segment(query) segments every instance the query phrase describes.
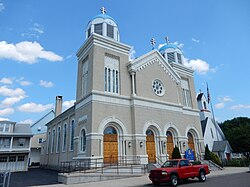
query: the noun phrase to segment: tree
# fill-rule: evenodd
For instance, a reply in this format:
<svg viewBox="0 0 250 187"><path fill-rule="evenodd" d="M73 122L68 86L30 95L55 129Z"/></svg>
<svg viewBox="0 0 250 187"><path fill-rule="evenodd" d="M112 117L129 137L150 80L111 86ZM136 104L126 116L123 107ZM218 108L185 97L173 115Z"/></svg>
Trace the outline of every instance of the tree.
<svg viewBox="0 0 250 187"><path fill-rule="evenodd" d="M207 160L211 160L211 153L208 147L208 144L206 144L205 149L205 154L204 159Z"/></svg>
<svg viewBox="0 0 250 187"><path fill-rule="evenodd" d="M176 146L175 146L172 153L172 159L177 159L182 158L178 147Z"/></svg>
<svg viewBox="0 0 250 187"><path fill-rule="evenodd" d="M225 135L226 138L229 142L234 152L243 153L243 155L247 157L248 158L250 158L250 118L244 117L240 117L225 121L224 122L220 124L220 126Z"/></svg>

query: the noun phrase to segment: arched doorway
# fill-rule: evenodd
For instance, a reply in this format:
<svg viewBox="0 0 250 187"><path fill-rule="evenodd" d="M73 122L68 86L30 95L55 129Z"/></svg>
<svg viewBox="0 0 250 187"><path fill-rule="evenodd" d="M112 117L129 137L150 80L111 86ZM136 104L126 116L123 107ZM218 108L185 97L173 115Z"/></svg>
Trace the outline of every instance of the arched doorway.
<svg viewBox="0 0 250 187"><path fill-rule="evenodd" d="M193 135L189 132L188 133L187 137L188 135L188 148L192 149L193 152L194 150L194 156L195 154L195 147Z"/></svg>
<svg viewBox="0 0 250 187"><path fill-rule="evenodd" d="M111 163L113 164L118 162L118 139L117 132L115 128L111 126L108 126L104 131L104 146L103 144L104 150L103 148L104 163Z"/></svg>
<svg viewBox="0 0 250 187"><path fill-rule="evenodd" d="M146 132L146 149L148 157L148 162L151 163L155 163L156 161L156 156L155 145L155 141L154 134L152 130L148 129Z"/></svg>
<svg viewBox="0 0 250 187"><path fill-rule="evenodd" d="M166 132L167 140L167 154L169 155L169 159L173 158L172 157L172 154L174 147L173 135L171 135L173 134L169 131Z"/></svg>

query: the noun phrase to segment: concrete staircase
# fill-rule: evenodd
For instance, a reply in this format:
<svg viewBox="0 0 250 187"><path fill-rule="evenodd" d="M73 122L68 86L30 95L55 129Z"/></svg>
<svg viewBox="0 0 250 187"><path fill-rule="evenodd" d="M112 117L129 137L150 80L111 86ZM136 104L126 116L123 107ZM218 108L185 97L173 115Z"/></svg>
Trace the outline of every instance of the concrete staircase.
<svg viewBox="0 0 250 187"><path fill-rule="evenodd" d="M202 160L201 163L203 164L207 164L209 167L210 171L224 170L223 169L223 168L210 160Z"/></svg>

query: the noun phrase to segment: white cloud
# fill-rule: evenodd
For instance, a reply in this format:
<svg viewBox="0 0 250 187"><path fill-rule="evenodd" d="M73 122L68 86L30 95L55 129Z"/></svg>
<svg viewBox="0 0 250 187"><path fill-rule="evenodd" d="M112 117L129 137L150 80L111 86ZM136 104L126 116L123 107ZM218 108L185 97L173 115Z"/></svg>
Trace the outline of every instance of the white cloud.
<svg viewBox="0 0 250 187"><path fill-rule="evenodd" d="M11 89L6 86L1 86L0 89L0 95L11 97L18 96L25 96L25 91L22 89L21 88Z"/></svg>
<svg viewBox="0 0 250 187"><path fill-rule="evenodd" d="M196 43L199 43L200 41L200 40L193 38L192 37L192 41Z"/></svg>
<svg viewBox="0 0 250 187"><path fill-rule="evenodd" d="M222 103L215 104L215 108L220 109L224 108L225 107L225 103L221 102Z"/></svg>
<svg viewBox="0 0 250 187"><path fill-rule="evenodd" d="M246 109L250 109L250 105L237 104L239 105L235 105L231 107L231 110L235 110Z"/></svg>
<svg viewBox="0 0 250 187"><path fill-rule="evenodd" d="M23 86L28 86L32 84L31 82L27 81L20 81L20 85Z"/></svg>
<svg viewBox="0 0 250 187"><path fill-rule="evenodd" d="M9 121L9 118L4 118L0 117L0 121Z"/></svg>
<svg viewBox="0 0 250 187"><path fill-rule="evenodd" d="M74 105L75 101L76 100L71 100L69 101L64 101L63 104L64 110L68 109L69 108Z"/></svg>
<svg viewBox="0 0 250 187"><path fill-rule="evenodd" d="M30 30L32 30L40 34L43 34L44 33L44 29L43 25L36 23L33 24L34 27L30 28Z"/></svg>
<svg viewBox="0 0 250 187"><path fill-rule="evenodd" d="M2 101L0 106L2 106L7 107L8 105L8 107L14 105L16 103L17 103L25 98L25 96L18 96L14 97L8 97L6 98Z"/></svg>
<svg viewBox="0 0 250 187"><path fill-rule="evenodd" d="M221 98L218 98L218 99L220 102L214 106L216 107L214 108L220 109L224 108L226 104L227 103L233 101L231 97L229 96L225 96Z"/></svg>
<svg viewBox="0 0 250 187"><path fill-rule="evenodd" d="M230 96L226 96L222 98L219 98L220 101L226 103L226 102L230 102L233 101L231 97Z"/></svg>
<svg viewBox="0 0 250 187"><path fill-rule="evenodd" d="M5 8L4 4L0 2L0 12L2 12Z"/></svg>
<svg viewBox="0 0 250 187"><path fill-rule="evenodd" d="M13 84L13 78L9 78L3 77L4 78L0 79L0 83L7 84Z"/></svg>
<svg viewBox="0 0 250 187"><path fill-rule="evenodd" d="M0 110L0 116L6 116L10 115L14 113L14 109L12 108L8 108Z"/></svg>
<svg viewBox="0 0 250 187"><path fill-rule="evenodd" d="M192 60L188 61L190 60L186 59L185 58L184 65L192 69L198 73L199 74L206 74L209 70L209 64L207 62L200 59Z"/></svg>
<svg viewBox="0 0 250 187"><path fill-rule="evenodd" d="M16 44L9 44L5 41L1 41L0 44L0 59L3 58L8 59L15 60L29 64L33 64L37 62L38 59L44 59L50 61L62 61L63 59L62 57L50 51L45 51L44 49L39 43L35 42L24 41Z"/></svg>
<svg viewBox="0 0 250 187"><path fill-rule="evenodd" d="M32 84L30 81L28 81L24 80L24 77L21 77L15 81L17 82L22 86L28 86Z"/></svg>
<svg viewBox="0 0 250 187"><path fill-rule="evenodd" d="M27 103L20 106L18 108L19 111L24 112L36 113L43 112L49 109L52 109L53 108L53 104L41 105L43 104L38 104L31 102L29 103Z"/></svg>
<svg viewBox="0 0 250 187"><path fill-rule="evenodd" d="M49 88L54 86L53 82L49 81L40 80L40 86L42 86L46 88Z"/></svg>
<svg viewBox="0 0 250 187"><path fill-rule="evenodd" d="M179 44L177 41L172 44L175 44L179 49L180 47L180 49L184 47L184 44L182 43Z"/></svg>
<svg viewBox="0 0 250 187"><path fill-rule="evenodd" d="M36 23L34 23L28 30L28 31L21 34L21 36L30 38L34 38L39 39L40 35L43 34L44 34L44 29L43 25Z"/></svg>
<svg viewBox="0 0 250 187"><path fill-rule="evenodd" d="M21 121L18 123L23 124L30 124L30 125L34 123L32 119L28 119Z"/></svg>

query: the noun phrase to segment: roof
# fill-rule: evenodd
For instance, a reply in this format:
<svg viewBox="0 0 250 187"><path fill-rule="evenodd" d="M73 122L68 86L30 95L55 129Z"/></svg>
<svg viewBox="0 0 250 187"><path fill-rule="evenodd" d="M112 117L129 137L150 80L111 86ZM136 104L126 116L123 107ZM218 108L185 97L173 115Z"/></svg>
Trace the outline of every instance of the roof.
<svg viewBox="0 0 250 187"><path fill-rule="evenodd" d="M203 95L203 93L199 93L197 97L197 101L200 101Z"/></svg>
<svg viewBox="0 0 250 187"><path fill-rule="evenodd" d="M55 114L54 110L52 110L46 114L41 118L31 125L31 127L35 126L38 122L39 124L39 122L50 114L53 113L55 116Z"/></svg>
<svg viewBox="0 0 250 187"><path fill-rule="evenodd" d="M180 49L178 50L182 51L178 46L172 43L166 43L162 45L159 49L160 53L161 51L165 51L167 49L171 48L176 49Z"/></svg>
<svg viewBox="0 0 250 187"><path fill-rule="evenodd" d="M228 141L226 140L223 141L214 141L213 145L212 152L224 152L226 148L227 145L231 151L232 149Z"/></svg>
<svg viewBox="0 0 250 187"><path fill-rule="evenodd" d="M116 23L116 21L110 16L106 14L101 14L97 15L90 20L92 21L97 18L107 19L111 19L112 20Z"/></svg>
<svg viewBox="0 0 250 187"><path fill-rule="evenodd" d="M29 124L24 124L18 123L15 125L14 132L14 133L23 134L33 134L31 132L31 128Z"/></svg>
<svg viewBox="0 0 250 187"><path fill-rule="evenodd" d="M203 136L204 136L207 124L208 118L208 116L205 120L201 121L201 124Z"/></svg>

